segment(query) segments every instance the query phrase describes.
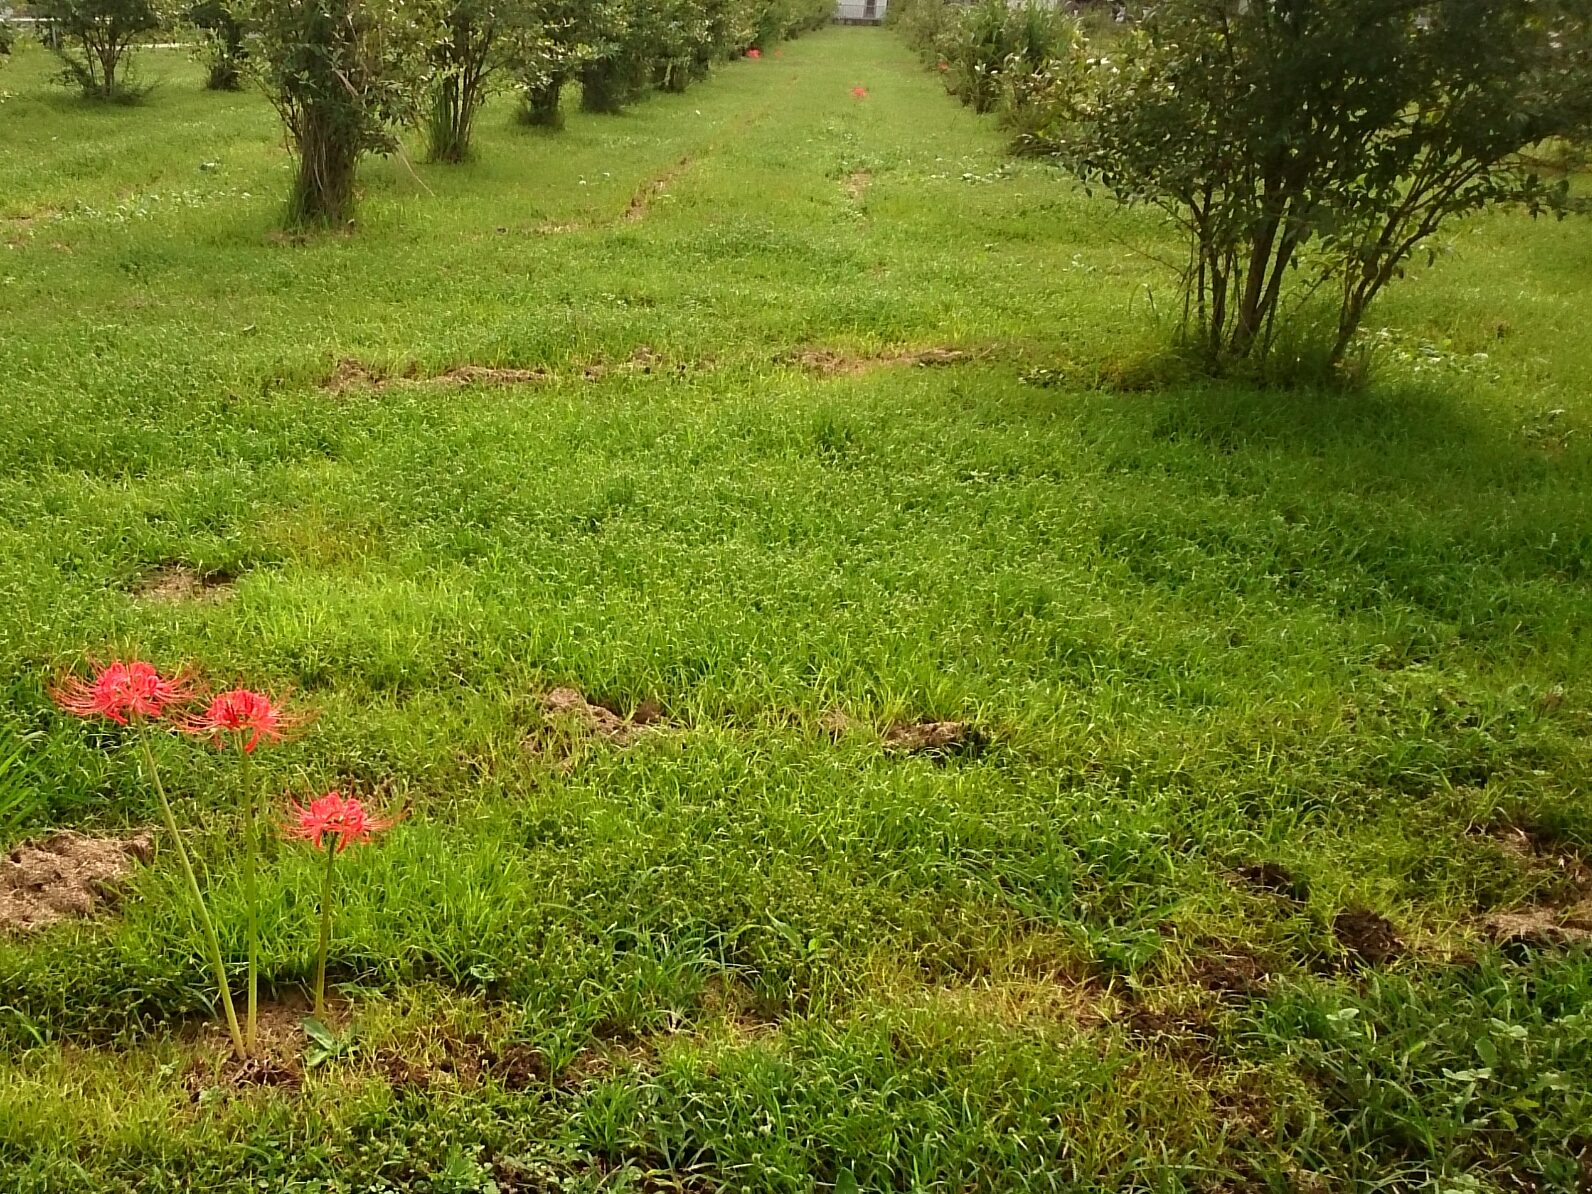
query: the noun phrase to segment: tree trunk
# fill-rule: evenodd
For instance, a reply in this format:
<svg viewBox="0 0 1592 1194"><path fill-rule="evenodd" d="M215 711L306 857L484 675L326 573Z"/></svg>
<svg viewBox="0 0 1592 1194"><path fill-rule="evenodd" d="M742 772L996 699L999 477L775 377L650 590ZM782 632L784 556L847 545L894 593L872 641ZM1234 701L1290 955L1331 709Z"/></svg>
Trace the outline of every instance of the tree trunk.
<svg viewBox="0 0 1592 1194"><path fill-rule="evenodd" d="M468 155L472 117L465 81L457 74L451 73L442 78L436 93L429 135L431 160L439 162L456 163L464 161Z"/></svg>
<svg viewBox="0 0 1592 1194"><path fill-rule="evenodd" d="M539 127L556 128L561 126L560 98L563 84L561 77L540 86L526 89L523 117L526 123Z"/></svg>
<svg viewBox="0 0 1592 1194"><path fill-rule="evenodd" d="M1231 353L1240 360L1247 356L1264 321L1262 302L1270 269L1273 248L1281 216L1273 210L1252 240L1249 259L1230 344Z"/></svg>
<svg viewBox="0 0 1592 1194"><path fill-rule="evenodd" d="M331 113L311 107L306 113L299 129L299 170L289 203L288 220L294 226L342 224L351 215L359 149L349 130L338 126Z"/></svg>

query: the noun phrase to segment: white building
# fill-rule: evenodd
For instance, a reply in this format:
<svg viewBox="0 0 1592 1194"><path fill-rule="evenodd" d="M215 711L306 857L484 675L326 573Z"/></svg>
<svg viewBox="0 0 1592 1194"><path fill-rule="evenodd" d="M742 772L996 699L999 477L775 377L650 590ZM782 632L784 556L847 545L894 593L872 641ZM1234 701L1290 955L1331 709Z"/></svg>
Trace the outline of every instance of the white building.
<svg viewBox="0 0 1592 1194"><path fill-rule="evenodd" d="M879 24L883 20L887 8L888 0L837 0L835 22L845 24Z"/></svg>

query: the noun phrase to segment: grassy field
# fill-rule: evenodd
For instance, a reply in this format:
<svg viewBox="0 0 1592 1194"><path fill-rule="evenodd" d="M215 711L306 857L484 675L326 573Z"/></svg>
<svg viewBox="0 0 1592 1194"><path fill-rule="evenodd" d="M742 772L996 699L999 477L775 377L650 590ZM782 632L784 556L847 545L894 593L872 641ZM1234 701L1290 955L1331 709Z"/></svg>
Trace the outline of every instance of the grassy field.
<svg viewBox="0 0 1592 1194"><path fill-rule="evenodd" d="M998 129L957 106L887 30L831 29L619 117L574 116L556 136L518 127L505 100L484 115L476 164L370 163L357 230L295 241L277 231L290 176L273 113L261 96L202 94L198 68L175 51L146 54L147 104L97 109L52 84L49 58L29 47L0 76L0 761L0 846L63 828L115 834L159 821L123 740L54 711L46 686L86 652L127 651L280 692L319 715L305 735L259 757L275 791L343 785L411 816L348 864L332 970L349 1048L305 1067L292 1013L314 969L316 873L308 855L283 846L268 869L264 963L277 1081L229 1080L209 1016L204 948L168 850L100 917L0 940L0 1191L190 1191L1260 1191L1571 1191L1592 1181L1592 958L1582 946L1495 943L1498 913L1570 922L1591 909L1592 229L1502 213L1467 224L1374 310L1371 379L1359 389L1260 388L1192 379L1170 358L1165 233L1033 163L1008 163ZM166 740L159 752L242 974L237 816L226 759ZM660 728L623 748L544 717L542 694L567 685L626 714L651 704ZM964 720L981 748L936 755L889 749L891 725ZM226 582L165 600L173 576ZM515 385L463 366L541 371Z"/></svg>

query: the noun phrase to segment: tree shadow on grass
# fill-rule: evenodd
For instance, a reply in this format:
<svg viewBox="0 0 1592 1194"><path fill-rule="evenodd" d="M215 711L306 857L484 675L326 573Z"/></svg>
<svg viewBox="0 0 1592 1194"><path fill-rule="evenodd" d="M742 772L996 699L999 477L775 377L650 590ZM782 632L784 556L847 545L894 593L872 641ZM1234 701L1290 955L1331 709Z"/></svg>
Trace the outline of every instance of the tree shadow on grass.
<svg viewBox="0 0 1592 1194"><path fill-rule="evenodd" d="M1213 382L1170 391L1093 397L1081 430L1099 446L1092 458L1101 476L1101 544L1107 555L1123 558L1140 578L1170 587L1304 598L1343 612L1409 604L1460 625L1530 628L1562 623L1584 604L1568 590L1592 575L1592 457L1581 446L1569 413L1522 415L1517 408L1431 387L1386 385L1362 391L1276 390Z"/></svg>

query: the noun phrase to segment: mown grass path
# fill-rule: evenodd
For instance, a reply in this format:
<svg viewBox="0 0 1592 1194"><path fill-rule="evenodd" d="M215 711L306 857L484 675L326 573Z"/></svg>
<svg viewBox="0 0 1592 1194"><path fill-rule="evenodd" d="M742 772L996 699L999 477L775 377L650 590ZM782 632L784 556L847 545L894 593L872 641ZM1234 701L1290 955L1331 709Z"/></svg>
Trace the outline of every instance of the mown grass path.
<svg viewBox="0 0 1592 1194"><path fill-rule="evenodd" d="M124 648L278 690L320 713L312 732L260 759L277 790L342 785L412 810L386 842L349 865L334 965L355 1050L304 1074L288 1005L313 972L315 873L290 850L269 863L264 956L284 1085L240 1086L213 1068L219 1042L203 1033L205 955L165 854L110 916L0 943L0 1189L26 1191L558 1189L909 1190L1328 1188L1455 1176L1567 1189L1584 1161L1592 962L1555 944L1495 946L1488 919L1507 910L1573 923L1586 896L1592 460L1586 443L1592 232L1506 214L1475 222L1390 297L1370 384L1345 394L1194 381L1167 362L1166 240L1154 220L1085 196L1043 165L1007 163L997 130L957 107L887 31L836 28L722 69L704 86L543 136L490 109L473 165L370 164L358 228L293 244L273 231L288 165L262 99L200 94L195 66L155 53L145 68L163 81L144 108L88 109L52 87L35 49L0 78L0 532L0 759L22 748L4 844L57 827L116 832L156 818L129 751L51 711L45 682L83 652ZM225 761L174 741L160 752L241 964L240 881ZM568 685L627 714L650 702L660 726L624 748L547 721L542 697ZM935 756L889 749L892 724L965 721L981 748Z"/></svg>

